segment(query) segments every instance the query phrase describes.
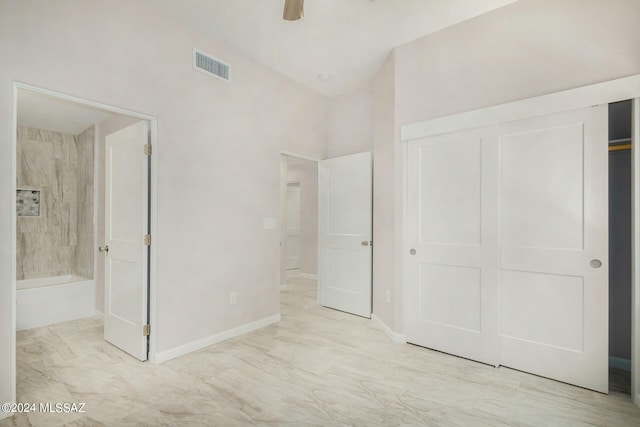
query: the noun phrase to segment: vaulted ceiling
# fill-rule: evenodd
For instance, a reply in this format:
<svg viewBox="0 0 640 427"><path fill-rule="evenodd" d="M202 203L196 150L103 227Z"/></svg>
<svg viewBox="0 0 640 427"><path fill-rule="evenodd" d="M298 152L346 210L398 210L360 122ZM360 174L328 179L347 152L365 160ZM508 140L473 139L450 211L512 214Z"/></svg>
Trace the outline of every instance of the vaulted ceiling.
<svg viewBox="0 0 640 427"><path fill-rule="evenodd" d="M511 3L517 0L306 0L304 18L291 22L282 20L284 0L144 0L151 7L163 14L231 46L302 84L328 97L344 94L364 86L368 83L394 47Z"/></svg>

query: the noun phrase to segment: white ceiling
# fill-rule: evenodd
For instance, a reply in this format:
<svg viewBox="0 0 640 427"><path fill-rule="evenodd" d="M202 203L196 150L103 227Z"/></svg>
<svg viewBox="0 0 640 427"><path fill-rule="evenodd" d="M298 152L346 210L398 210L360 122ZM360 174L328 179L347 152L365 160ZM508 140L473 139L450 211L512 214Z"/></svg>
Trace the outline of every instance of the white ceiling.
<svg viewBox="0 0 640 427"><path fill-rule="evenodd" d="M113 115L112 113L41 94L27 90L18 90L17 124L21 126L27 126L40 129L51 130L74 135L80 134L92 125L100 123Z"/></svg>
<svg viewBox="0 0 640 427"><path fill-rule="evenodd" d="M284 0L143 0L149 5L170 18L175 19L215 39L220 40L306 86L328 97L344 94L365 86L371 79L394 47L503 6L517 0L305 0L305 17L298 21L289 22L282 19ZM317 76L322 73L331 73L332 79L322 82ZM215 56L216 52L207 52Z"/></svg>

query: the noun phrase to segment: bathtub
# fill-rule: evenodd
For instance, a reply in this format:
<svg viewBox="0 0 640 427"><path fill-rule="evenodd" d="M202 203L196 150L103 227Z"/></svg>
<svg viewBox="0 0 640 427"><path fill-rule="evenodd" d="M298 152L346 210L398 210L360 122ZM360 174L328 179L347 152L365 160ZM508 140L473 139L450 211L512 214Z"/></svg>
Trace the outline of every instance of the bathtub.
<svg viewBox="0 0 640 427"><path fill-rule="evenodd" d="M34 279L18 280L16 284L16 330L21 330L34 328L96 315L95 302L95 281L76 275L60 276Z"/></svg>

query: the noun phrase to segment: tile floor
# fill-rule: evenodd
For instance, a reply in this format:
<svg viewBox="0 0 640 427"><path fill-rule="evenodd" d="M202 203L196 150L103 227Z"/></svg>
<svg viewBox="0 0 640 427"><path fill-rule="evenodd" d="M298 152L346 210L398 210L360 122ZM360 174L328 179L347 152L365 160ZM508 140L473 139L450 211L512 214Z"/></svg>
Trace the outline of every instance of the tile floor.
<svg viewBox="0 0 640 427"><path fill-rule="evenodd" d="M86 404L86 414L22 414L0 421L0 426L233 426L251 425L274 426L481 426L640 426L640 409L634 406L625 392L628 382L623 372L613 373L616 385L609 396L504 368L495 368L415 346L392 343L371 321L317 306L315 281L293 276L282 293L282 319L279 323L159 365L138 362L102 340L102 319L97 317L35 329L18 333L18 401L23 402L81 402Z"/></svg>

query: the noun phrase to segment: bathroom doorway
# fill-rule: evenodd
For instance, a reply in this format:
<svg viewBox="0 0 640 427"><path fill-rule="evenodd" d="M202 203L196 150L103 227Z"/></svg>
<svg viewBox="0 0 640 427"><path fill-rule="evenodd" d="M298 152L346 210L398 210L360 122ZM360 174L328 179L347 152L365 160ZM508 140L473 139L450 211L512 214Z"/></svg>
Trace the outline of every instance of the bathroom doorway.
<svg viewBox="0 0 640 427"><path fill-rule="evenodd" d="M155 147L157 122L154 117L92 102L22 84L15 84L14 150L16 175L14 182L16 198L14 229L15 243L15 328L18 337L12 343L14 351L13 371L22 371L17 358L29 353L30 363L38 355L25 351L25 346L33 350L46 350L46 343L50 336L60 337L58 344L66 352L78 334L93 339L92 344L103 340L103 314L105 310L105 251L99 252L98 247L104 247L105 233L105 141L119 130L137 123L145 123L145 142ZM145 295L144 314L147 332L155 313L153 301L149 296L155 292L155 247L148 246L144 250L150 263L145 262L145 280L139 284ZM151 234L155 228L156 162L153 156L144 159L148 166L144 191L149 201L145 232ZM144 335L145 358L154 358L155 346L152 333ZM144 336L141 327L138 335Z"/></svg>

